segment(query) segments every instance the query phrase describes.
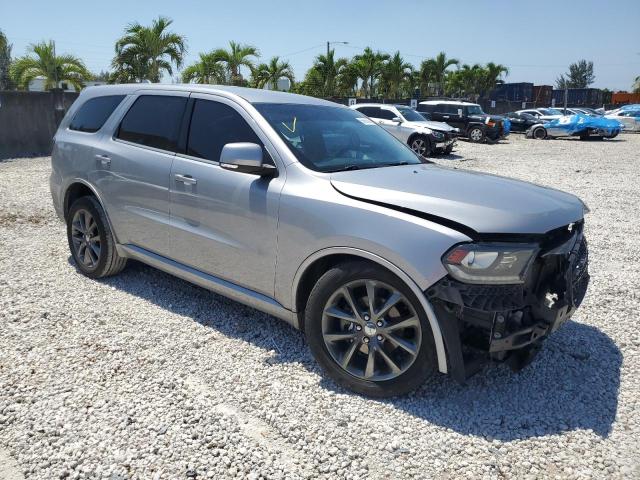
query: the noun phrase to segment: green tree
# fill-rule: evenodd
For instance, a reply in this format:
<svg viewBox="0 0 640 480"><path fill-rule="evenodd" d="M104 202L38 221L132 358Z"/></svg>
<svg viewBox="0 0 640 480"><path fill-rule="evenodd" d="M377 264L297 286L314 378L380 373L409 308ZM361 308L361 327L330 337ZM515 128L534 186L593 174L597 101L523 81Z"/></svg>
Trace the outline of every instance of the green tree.
<svg viewBox="0 0 640 480"><path fill-rule="evenodd" d="M384 65L382 73L382 77L386 88L386 93L391 97L397 99L401 97L403 84L412 77L413 67L410 63L404 61L399 51L397 51Z"/></svg>
<svg viewBox="0 0 640 480"><path fill-rule="evenodd" d="M360 73L357 64L351 60L341 68L337 79L336 92L338 96L348 97L357 96L358 82L360 77Z"/></svg>
<svg viewBox="0 0 640 480"><path fill-rule="evenodd" d="M573 88L586 88L595 82L595 76L593 70L593 62L582 59L575 63L569 64L569 72L564 75L559 76L556 81L556 85L558 89Z"/></svg>
<svg viewBox="0 0 640 480"><path fill-rule="evenodd" d="M273 90L277 90L278 81L283 78L289 79L293 86L294 76L293 71L290 65L287 61L280 61L279 56L275 56L270 59L269 63L264 63L257 66L252 73L252 85L258 88L263 88L266 86Z"/></svg>
<svg viewBox="0 0 640 480"><path fill-rule="evenodd" d="M12 45L8 43L8 41L4 33L0 29L0 90L8 90L14 87L10 74L11 56Z"/></svg>
<svg viewBox="0 0 640 480"><path fill-rule="evenodd" d="M27 56L16 59L11 65L10 72L12 78L19 88L26 89L31 81L37 77L44 77L46 90L58 87L61 82L68 82L78 91L84 86L84 82L92 79L92 75L80 59L71 55L56 55L53 41L29 45Z"/></svg>
<svg viewBox="0 0 640 480"><path fill-rule="evenodd" d="M116 55L112 61L117 81L137 81L148 80L156 83L160 81L163 72L173 75L173 66L181 68L186 52L186 41L185 37L167 30L172 23L171 19L161 16L153 21L151 26L144 26L138 23L131 24L125 29L124 36L117 40L115 47Z"/></svg>
<svg viewBox="0 0 640 480"><path fill-rule="evenodd" d="M335 50L328 51L328 55L322 54L318 55L315 60L313 65L304 80L310 83L308 87L310 91L321 92L319 96L328 97L332 97L337 94L336 85L336 80L340 75L342 70L346 67L349 62L344 58L335 59Z"/></svg>
<svg viewBox="0 0 640 480"><path fill-rule="evenodd" d="M389 59L389 55L379 52L380 51L375 52L369 47L364 49L363 53L353 57L353 61L357 67L359 75L362 80L362 89L363 95L367 98L371 98L375 91L376 80L380 77L384 68L385 61Z"/></svg>
<svg viewBox="0 0 640 480"><path fill-rule="evenodd" d="M249 45L245 45L230 41L228 50L224 49L218 49L212 52L215 58L225 66L228 74L228 82L232 85L240 85L244 84L244 79L241 72L241 67L246 67L253 70L255 66L252 57L259 58L259 53L256 47Z"/></svg>
<svg viewBox="0 0 640 480"><path fill-rule="evenodd" d="M640 76L637 76L635 79L633 86L633 92L636 93L640 93Z"/></svg>
<svg viewBox="0 0 640 480"><path fill-rule="evenodd" d="M435 58L428 59L422 62L420 70L422 81L427 84L433 84L435 88L435 95L442 95L445 89L445 81L449 67L456 65L459 65L459 60L454 58L447 58L446 53L441 51Z"/></svg>
<svg viewBox="0 0 640 480"><path fill-rule="evenodd" d="M197 62L185 68L182 72L182 82L186 83L209 84L222 84L226 83L226 71L223 65L216 56L213 51L209 53L200 53L200 60Z"/></svg>
<svg viewBox="0 0 640 480"><path fill-rule="evenodd" d="M509 71L508 67L500 64L497 64L490 62L483 67L483 71L480 75L477 93L482 97L486 96L489 92L495 88L498 83L505 83L501 76L508 75Z"/></svg>
<svg viewBox="0 0 640 480"><path fill-rule="evenodd" d="M477 96L484 78L486 78L486 70L478 64L471 65L465 64L455 71L448 72L445 78L444 87L444 91L448 96L467 97Z"/></svg>

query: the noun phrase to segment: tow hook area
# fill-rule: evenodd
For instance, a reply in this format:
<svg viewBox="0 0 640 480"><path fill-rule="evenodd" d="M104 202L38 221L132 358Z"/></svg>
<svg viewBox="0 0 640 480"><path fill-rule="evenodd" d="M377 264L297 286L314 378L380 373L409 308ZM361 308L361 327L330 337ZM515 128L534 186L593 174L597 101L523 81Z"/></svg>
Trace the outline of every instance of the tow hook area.
<svg viewBox="0 0 640 480"><path fill-rule="evenodd" d="M513 372L517 372L523 369L533 361L541 349L541 342L536 342L524 348L512 352L505 361L505 364L507 364Z"/></svg>

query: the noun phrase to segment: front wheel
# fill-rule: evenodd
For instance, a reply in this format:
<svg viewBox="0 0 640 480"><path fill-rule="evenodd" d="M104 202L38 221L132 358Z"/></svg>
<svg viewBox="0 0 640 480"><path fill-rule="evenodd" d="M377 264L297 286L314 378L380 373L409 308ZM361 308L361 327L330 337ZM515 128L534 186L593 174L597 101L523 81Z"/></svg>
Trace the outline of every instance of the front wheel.
<svg viewBox="0 0 640 480"><path fill-rule="evenodd" d="M311 350L320 365L338 384L359 393L375 397L387 397L404 394L415 389L436 371L436 358L433 337L426 315L416 297L407 285L390 272L374 264L356 261L339 265L325 273L318 281L311 293L306 307L304 325L306 337Z"/></svg>
<svg viewBox="0 0 640 480"><path fill-rule="evenodd" d="M533 138L540 140L545 139L547 135L546 129L542 127L537 127L533 132Z"/></svg>
<svg viewBox="0 0 640 480"><path fill-rule="evenodd" d="M485 139L485 133L482 127L478 126L474 126L470 128L468 132L468 136L471 141L475 143L480 143L484 141Z"/></svg>
<svg viewBox="0 0 640 480"><path fill-rule="evenodd" d="M429 140L426 136L421 135L417 135L410 140L409 145L412 150L422 158L426 158L431 155L431 144Z"/></svg>

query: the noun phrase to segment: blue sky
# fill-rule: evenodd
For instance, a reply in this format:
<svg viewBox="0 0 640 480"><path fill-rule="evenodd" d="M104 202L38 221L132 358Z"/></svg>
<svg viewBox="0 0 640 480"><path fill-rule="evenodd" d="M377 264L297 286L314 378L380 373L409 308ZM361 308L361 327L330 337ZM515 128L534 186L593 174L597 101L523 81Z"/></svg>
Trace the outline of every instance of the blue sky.
<svg viewBox="0 0 640 480"><path fill-rule="evenodd" d="M198 53L224 46L231 40L253 44L261 50L263 60L277 54L289 60L298 78L302 77L316 55L324 51L326 40L350 42L335 47L339 56L349 57L358 53L366 46L389 52L400 50L406 60L418 66L423 59L442 51L466 63L483 63L493 61L510 67L509 82L529 81L538 84L553 84L557 76L566 71L569 63L584 58L594 61L597 88L630 89L633 79L640 74L640 0L518 1L496 0L491 1L343 0L289 0L181 1L157 0L152 2L115 0L98 2L67 0L60 2L0 0L0 26L14 46L14 56L24 55L28 43L55 38L58 52L78 55L95 72L108 68L113 54L113 45L128 22L148 23L160 14L174 19L173 30L187 36L189 49L187 64L197 58Z"/></svg>

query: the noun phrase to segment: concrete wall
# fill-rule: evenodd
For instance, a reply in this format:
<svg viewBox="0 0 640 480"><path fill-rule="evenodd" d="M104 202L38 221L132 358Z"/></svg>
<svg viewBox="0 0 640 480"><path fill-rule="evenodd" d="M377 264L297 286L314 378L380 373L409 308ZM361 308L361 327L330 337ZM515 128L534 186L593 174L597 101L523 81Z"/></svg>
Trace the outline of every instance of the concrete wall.
<svg viewBox="0 0 640 480"><path fill-rule="evenodd" d="M65 112L77 97L78 93L69 93L60 91L48 92L0 91L0 159L29 156L46 155L50 154L52 139L59 123L63 117Z"/></svg>

